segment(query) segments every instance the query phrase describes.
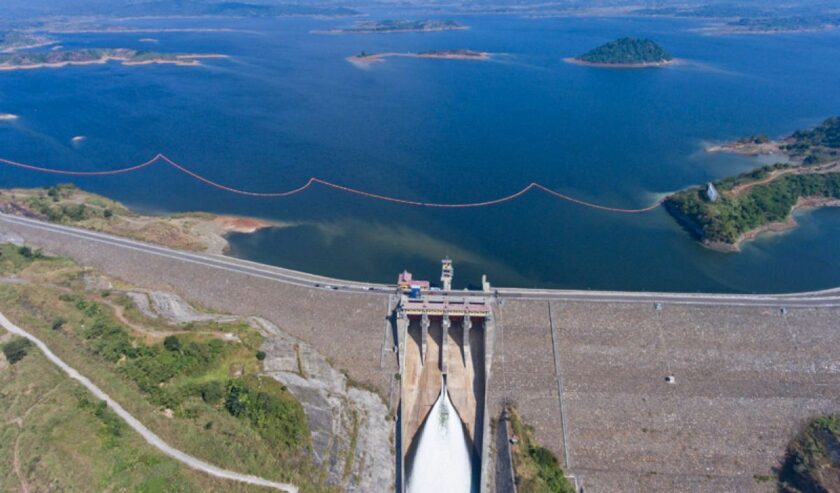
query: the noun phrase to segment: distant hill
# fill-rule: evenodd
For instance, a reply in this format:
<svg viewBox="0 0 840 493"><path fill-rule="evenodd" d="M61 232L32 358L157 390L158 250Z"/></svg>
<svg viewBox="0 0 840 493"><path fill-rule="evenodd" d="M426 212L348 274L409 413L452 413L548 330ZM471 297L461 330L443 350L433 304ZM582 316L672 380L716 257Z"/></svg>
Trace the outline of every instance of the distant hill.
<svg viewBox="0 0 840 493"><path fill-rule="evenodd" d="M130 4L114 10L114 14L131 16L180 15L195 15L261 17L303 15L342 16L357 15L357 11L345 7L324 5L310 5L294 3L285 4L269 3L255 3L231 1L225 2L212 2L197 0L155 0Z"/></svg>
<svg viewBox="0 0 840 493"><path fill-rule="evenodd" d="M593 64L620 65L632 66L641 65L662 64L672 60L672 56L652 40L626 37L602 45L582 55L576 57L576 61Z"/></svg>

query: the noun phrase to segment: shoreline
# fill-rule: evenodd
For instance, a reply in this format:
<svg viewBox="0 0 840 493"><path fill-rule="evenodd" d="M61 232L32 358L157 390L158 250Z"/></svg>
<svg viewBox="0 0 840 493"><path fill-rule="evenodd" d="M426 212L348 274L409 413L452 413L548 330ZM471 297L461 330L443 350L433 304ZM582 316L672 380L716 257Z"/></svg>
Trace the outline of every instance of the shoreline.
<svg viewBox="0 0 840 493"><path fill-rule="evenodd" d="M237 215L200 212L152 213L138 212L117 201L70 186L52 188L59 192L53 196L58 198L58 202L48 202L48 208L61 210L68 205L82 205L86 207L87 214L80 218L63 216L58 220L49 220L49 213L32 205L32 200L44 200L47 194L42 189L20 188L0 188L0 212L16 216L38 219L57 224L65 224L93 231L98 231L187 251L197 251L224 256L230 249L229 234L252 234L262 229L288 227L293 223ZM112 212L108 215L104 214L105 209Z"/></svg>
<svg viewBox="0 0 840 493"><path fill-rule="evenodd" d="M795 230L798 226L793 214L797 211L804 211L826 207L840 207L840 199L821 197L807 197L805 198L800 198L797 202L791 209L787 220L774 222L760 226L741 234L734 243L727 243L719 241L702 241L702 245L707 248L717 251L727 253L740 253L744 244L756 239L766 233L780 233Z"/></svg>
<svg viewBox="0 0 840 493"><path fill-rule="evenodd" d="M332 35L372 34L386 34L409 33L426 33L452 31L462 30L466 30L470 28L469 26L459 26L457 27L425 28L419 29L393 29L389 30L361 29L360 30L348 29L316 30L311 30L309 34Z"/></svg>
<svg viewBox="0 0 840 493"><path fill-rule="evenodd" d="M401 52L386 52L367 55L363 57L356 55L345 57L345 60L352 64L362 68L366 68L373 63L380 63L385 62L387 58L406 58L429 59L458 60L489 61L492 57L491 52L474 52L474 54L451 52L453 53L443 52L438 53L432 52L423 53Z"/></svg>
<svg viewBox="0 0 840 493"><path fill-rule="evenodd" d="M624 69L658 68L677 65L683 63L683 61L679 59L675 59L659 62L631 63L609 63L589 62L573 57L567 57L562 60L569 64L601 68Z"/></svg>
<svg viewBox="0 0 840 493"><path fill-rule="evenodd" d="M78 66L101 65L108 64L109 62L116 61L125 66L133 66L157 64L164 64L182 66L201 66L200 59L219 58L229 58L229 55L215 54L196 55L188 54L184 55L176 55L175 58L168 59L133 60L129 58L118 56L105 56L99 59L74 61L50 62L31 64L14 65L6 64L0 64L0 71L31 70L45 68L62 68L70 66Z"/></svg>
<svg viewBox="0 0 840 493"><path fill-rule="evenodd" d="M786 143L782 141L771 140L767 142L759 143L750 142L746 143L735 141L731 141L721 144L707 146L703 149L707 153L727 153L753 157L765 155L774 155L790 157L781 147Z"/></svg>

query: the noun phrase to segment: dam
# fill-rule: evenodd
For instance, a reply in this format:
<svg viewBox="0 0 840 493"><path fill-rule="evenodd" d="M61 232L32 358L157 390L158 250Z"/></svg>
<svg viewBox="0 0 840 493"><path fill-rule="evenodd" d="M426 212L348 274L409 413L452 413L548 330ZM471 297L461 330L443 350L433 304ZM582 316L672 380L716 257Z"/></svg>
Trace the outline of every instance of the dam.
<svg viewBox="0 0 840 493"><path fill-rule="evenodd" d="M439 371L438 346L443 334L443 312L449 312L448 340L463 336L463 318L456 315L456 307L470 308L470 355L483 398L473 393L479 418L467 419L457 391L451 393L452 411L463 424L463 444L471 434L479 443L470 444L471 450L482 449L480 492L514 492L500 419L505 403L515 404L522 420L533 428L535 440L553 452L564 471L589 493L614 491L655 493L757 490L755 475L767 475L785 456L787 443L810 418L840 411L840 374L836 348L840 346L840 289L819 292L766 295L549 290L482 286L481 291L438 290L408 278L398 286L346 281L233 258L173 250L106 234L0 213L0 237L19 237L29 245L72 258L79 263L146 289L174 292L213 311L265 318L305 343L378 393L395 418L375 422L391 431L393 448L387 454L388 472L375 484L384 486L360 491L403 491L420 435L444 384L431 375L428 389L419 384L420 374L408 379L407 362L424 372ZM409 437L408 398L417 402L420 389L430 394L417 409ZM423 303L430 322L424 361L422 351ZM466 345L447 344L445 350L466 355ZM467 366L453 367L449 358L448 382ZM420 336L409 338L409 326L419 327ZM474 336L482 332L483 357ZM484 361L484 374L479 378L477 361ZM486 316L472 315L484 303ZM368 467L373 460L355 461ZM405 348L414 343L414 356Z"/></svg>
<svg viewBox="0 0 840 493"><path fill-rule="evenodd" d="M469 458L468 471L450 471L456 484L460 484L458 475L467 475L469 486L464 491L478 491L478 479L485 435L485 398L486 374L489 369L487 336L493 332L493 300L485 279L482 292L450 290L454 270L450 260L442 261L442 290L432 290L428 281L414 280L409 272L403 272L398 279L399 301L394 315L398 341L401 381L398 429L400 447L401 491L417 492L433 490L432 484L439 484L440 478L430 478L422 453L429 453L427 442L435 439L426 437L439 425L453 430L452 423L437 423L441 411L452 410L451 414L442 416L444 420L455 420L460 430L449 431L463 437ZM446 465L453 468L458 460ZM429 487L417 486L426 483Z"/></svg>

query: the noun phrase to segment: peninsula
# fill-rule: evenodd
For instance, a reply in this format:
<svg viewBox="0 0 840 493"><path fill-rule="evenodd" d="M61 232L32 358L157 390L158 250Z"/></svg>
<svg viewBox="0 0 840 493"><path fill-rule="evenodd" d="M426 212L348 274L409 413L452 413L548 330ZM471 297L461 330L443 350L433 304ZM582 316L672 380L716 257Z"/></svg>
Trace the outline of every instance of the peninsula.
<svg viewBox="0 0 840 493"><path fill-rule="evenodd" d="M167 216L147 215L135 213L117 201L81 190L72 185L60 185L44 189L0 189L0 212L75 226L184 250L223 254L228 250L229 245L225 237L229 233L252 233L265 227L278 227L283 225L252 218L229 216L221 216L205 213L184 213Z"/></svg>
<svg viewBox="0 0 840 493"><path fill-rule="evenodd" d="M44 35L38 35L27 32L14 30L8 31L0 31L0 53L9 53L18 50L46 46L54 43L54 40Z"/></svg>
<svg viewBox="0 0 840 493"><path fill-rule="evenodd" d="M346 60L353 64L364 68L368 67L370 63L384 62L386 58L396 57L409 58L443 59L454 60L472 60L483 61L491 59L491 54L487 52L461 49L457 50L440 50L411 53L390 52L370 54L363 52L358 55L347 57Z"/></svg>
<svg viewBox="0 0 840 493"><path fill-rule="evenodd" d="M672 56L652 40L626 37L605 44L593 49L586 53L577 57L564 59L566 62L600 67L617 68L639 68L664 66L674 63Z"/></svg>
<svg viewBox="0 0 840 493"><path fill-rule="evenodd" d="M200 59L207 58L226 58L226 55L210 54L196 54L158 53L119 48L115 49L94 48L90 49L42 51L34 52L20 52L0 54L0 70L15 70L45 68L57 68L72 65L81 65L102 64L112 61L118 61L125 65L170 64L185 66L195 66L200 65Z"/></svg>
<svg viewBox="0 0 840 493"><path fill-rule="evenodd" d="M761 167L746 173L682 191L667 197L664 204L669 213L705 246L722 251L738 251L743 242L748 241L767 231L781 231L797 226L791 214L796 208L830 206L840 206L840 116L828 119L814 129L797 131L781 141L773 141L763 136L741 139L733 143L708 149L717 152L735 152L748 155L778 153L785 155L789 161Z"/></svg>
<svg viewBox="0 0 840 493"><path fill-rule="evenodd" d="M397 20L363 21L359 22L350 27L321 31L313 31L314 33L325 34L373 34L390 33L413 32L435 32L467 29L468 27L451 20L430 20Z"/></svg>

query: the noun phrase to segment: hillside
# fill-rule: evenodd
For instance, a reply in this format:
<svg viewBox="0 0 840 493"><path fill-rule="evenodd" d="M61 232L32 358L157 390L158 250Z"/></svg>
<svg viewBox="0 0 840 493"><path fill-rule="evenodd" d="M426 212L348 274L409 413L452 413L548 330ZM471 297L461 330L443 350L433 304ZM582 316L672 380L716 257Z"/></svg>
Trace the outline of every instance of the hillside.
<svg viewBox="0 0 840 493"><path fill-rule="evenodd" d="M302 405L282 382L264 377L261 327L252 320L212 313L167 293L146 291L100 275L65 258L49 256L28 247L0 243L0 311L44 341L54 353L91 380L170 445L221 467L299 484L302 492L335 492L326 482L324 469L314 462L309 424ZM35 347L0 330L0 396L15 396L1 410L0 491L45 491L146 491L151 492L178 491L257 492L258 488L218 479L188 469L148 445L104 404L59 371Z"/></svg>
<svg viewBox="0 0 840 493"><path fill-rule="evenodd" d="M627 37L612 41L593 49L582 55L578 56L575 60L589 64L608 65L639 66L662 64L672 61L672 56L652 40L632 38Z"/></svg>

